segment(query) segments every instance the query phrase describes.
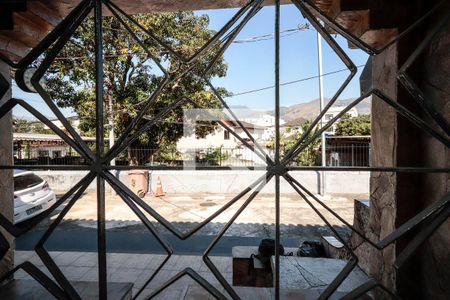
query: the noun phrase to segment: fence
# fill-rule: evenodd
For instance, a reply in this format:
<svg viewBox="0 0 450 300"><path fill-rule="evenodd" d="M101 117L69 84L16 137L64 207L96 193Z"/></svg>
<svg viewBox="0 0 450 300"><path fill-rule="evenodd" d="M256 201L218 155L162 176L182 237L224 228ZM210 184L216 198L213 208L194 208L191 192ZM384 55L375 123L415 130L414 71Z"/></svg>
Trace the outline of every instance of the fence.
<svg viewBox="0 0 450 300"><path fill-rule="evenodd" d="M47 148L31 148L15 150L14 153L14 161L15 165L78 165L85 164L85 159L78 156L72 154L76 152L74 152L68 147L51 147Z"/></svg>
<svg viewBox="0 0 450 300"><path fill-rule="evenodd" d="M326 152L327 150L327 166L370 166L370 144L350 144L348 145L327 145Z"/></svg>
<svg viewBox="0 0 450 300"><path fill-rule="evenodd" d="M249 148L243 147L228 148L224 147L209 147L205 148L176 148L167 150L165 149L148 149L144 148L136 149L130 149L129 151L133 157L135 157L140 164L158 165L181 166L188 164L194 164L201 167L216 166L248 167L259 166L264 166L265 162Z"/></svg>
<svg viewBox="0 0 450 300"><path fill-rule="evenodd" d="M128 152L136 159L138 164L142 165L163 166L182 166L186 164L194 164L199 167L227 166L234 167L247 167L264 166L265 162L249 148L241 148L209 147L207 148L160 149L137 148L129 149L120 155L116 160L116 165L129 165L128 156ZM69 149L23 149L14 153L15 165L79 165L87 163L82 157L72 155Z"/></svg>
<svg viewBox="0 0 450 300"><path fill-rule="evenodd" d="M212 167L216 166L227 167L256 167L265 166L265 162L249 148L244 147L240 148L210 147L206 148L194 148L172 149L166 150L158 149L136 148L128 150L140 165L165 166L183 166L187 164L191 164L200 167ZM15 165L78 165L85 164L85 160L77 156L73 156L68 149L55 149L51 150L35 149L29 149L19 152L15 151ZM352 144L350 145L327 145L327 166L369 166L370 160L370 144ZM126 153L116 159L116 165L128 165L129 163ZM316 165L320 165L320 150L315 153L316 159ZM292 165L298 165L301 163L295 163ZM270 155L270 149L267 150Z"/></svg>

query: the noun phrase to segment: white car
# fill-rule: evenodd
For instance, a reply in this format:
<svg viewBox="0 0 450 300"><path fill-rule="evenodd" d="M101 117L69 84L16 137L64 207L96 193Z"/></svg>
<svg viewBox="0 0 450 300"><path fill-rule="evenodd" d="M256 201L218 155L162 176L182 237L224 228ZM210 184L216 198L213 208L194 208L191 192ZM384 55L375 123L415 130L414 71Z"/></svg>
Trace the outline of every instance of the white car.
<svg viewBox="0 0 450 300"><path fill-rule="evenodd" d="M50 208L56 201L56 196L46 181L32 172L20 170L14 170L14 224L18 223L33 217Z"/></svg>

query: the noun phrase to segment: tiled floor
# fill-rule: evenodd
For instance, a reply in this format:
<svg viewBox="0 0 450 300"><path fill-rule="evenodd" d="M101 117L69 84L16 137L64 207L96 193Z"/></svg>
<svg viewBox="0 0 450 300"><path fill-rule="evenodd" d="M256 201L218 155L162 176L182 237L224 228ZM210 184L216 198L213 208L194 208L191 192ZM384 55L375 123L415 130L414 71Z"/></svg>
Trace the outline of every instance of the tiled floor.
<svg viewBox="0 0 450 300"><path fill-rule="evenodd" d="M108 268L107 272L108 282L133 283L133 295L137 294L165 258L163 255L111 253L107 255L107 262ZM168 280L187 267L191 268L225 295L226 292L203 262L201 256L188 256L173 255L137 298L144 299ZM98 281L97 252L50 252L51 256L69 281L84 281L93 282ZM188 300L207 300L215 298L189 277L185 275L153 299ZM257 300L265 300L274 299L274 289L268 288L232 287L242 299ZM295 285L295 289L283 285L279 296L286 300L297 299L317 299L320 293L318 289L299 289L302 285ZM209 257L230 285L232 280L232 257ZM15 251L15 264L17 265L25 261L30 261L48 275L51 276L37 255L31 251ZM14 274L16 279L28 279L33 280L28 274L20 270ZM342 296L336 293L330 299L338 299ZM328 276L327 268L320 268ZM290 281L283 277L283 281Z"/></svg>
<svg viewBox="0 0 450 300"><path fill-rule="evenodd" d="M108 274L108 281L113 282L130 282L134 284L133 293L135 295L152 275L163 261L165 257L164 255L132 254L112 253L107 255ZM98 276L97 259L97 253L91 252L50 252L51 256L69 281L97 281ZM171 257L152 281L144 290L139 298L144 298L157 288L179 272L187 267L191 268L215 286L219 287L220 285L199 256L188 256L172 255ZM156 298L165 299L195 299L191 296L198 290L194 287L197 285L190 277L184 276ZM15 251L15 263L17 265L25 261L29 261L33 263L45 273L51 276L49 272L35 253L31 251ZM211 259L218 269L223 275L225 279L231 282L232 276L231 270L232 266L232 261L231 257L211 257ZM15 279L32 279L28 274L21 270L15 273Z"/></svg>

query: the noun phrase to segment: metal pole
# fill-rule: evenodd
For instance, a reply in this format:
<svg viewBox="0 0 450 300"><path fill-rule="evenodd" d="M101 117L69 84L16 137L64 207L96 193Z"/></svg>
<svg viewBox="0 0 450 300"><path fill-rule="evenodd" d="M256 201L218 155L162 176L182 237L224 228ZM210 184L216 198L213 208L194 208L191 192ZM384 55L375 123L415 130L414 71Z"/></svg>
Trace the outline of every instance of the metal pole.
<svg viewBox="0 0 450 300"><path fill-rule="evenodd" d="M321 36L319 32L317 32L317 37L318 59L319 84L320 109L321 113L325 105L324 103L323 80L323 75L322 52L322 47ZM326 134L324 131L321 135L321 157L322 167L326 167ZM325 172L321 170L321 179L320 193L323 197L326 193L325 182ZM323 125L323 119L321 119L320 126L321 128Z"/></svg>
<svg viewBox="0 0 450 300"><path fill-rule="evenodd" d="M280 0L276 0L275 13L275 166L280 164L280 97ZM276 173L275 178L275 267L276 265L274 277L275 281L274 287L275 289L275 300L280 300L280 272L279 268L280 264L280 255L279 251L280 239L280 175Z"/></svg>
<svg viewBox="0 0 450 300"><path fill-rule="evenodd" d="M114 122L113 97L112 99L111 93L111 89L112 85L110 80L106 78L105 83L105 95L107 99L108 105L108 115L107 113L108 121L109 145L110 151L113 147L115 143ZM110 161L110 166L115 166L116 164L116 160L114 156ZM117 170L113 170L112 172L116 178L119 178L119 171ZM114 189L111 189L111 193L114 195L118 195L117 194Z"/></svg>
<svg viewBox="0 0 450 300"><path fill-rule="evenodd" d="M96 160L97 168L101 168L100 164L103 156L104 156L104 107L103 103L104 91L103 47L102 0L95 0L94 4L95 28L95 57L96 79ZM107 272L106 249L105 206L105 179L99 174L97 174L97 239L98 245L99 299L107 299Z"/></svg>
<svg viewBox="0 0 450 300"><path fill-rule="evenodd" d="M115 141L114 124L114 116L113 105L113 101L112 97L110 93L111 87L111 83L109 80L105 80L106 91L105 89L105 91L108 103L108 121L109 141L109 149L111 149L114 145ZM116 162L115 157L111 159L110 164L111 166L115 166Z"/></svg>

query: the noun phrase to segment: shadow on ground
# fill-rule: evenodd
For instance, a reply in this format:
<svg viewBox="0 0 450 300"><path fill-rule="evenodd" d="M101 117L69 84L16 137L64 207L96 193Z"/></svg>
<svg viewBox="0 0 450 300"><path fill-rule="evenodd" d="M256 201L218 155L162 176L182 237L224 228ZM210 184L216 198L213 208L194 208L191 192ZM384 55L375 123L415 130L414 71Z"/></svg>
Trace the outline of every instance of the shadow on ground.
<svg viewBox="0 0 450 300"><path fill-rule="evenodd" d="M106 235L108 252L145 253L166 253L154 236L140 222L131 221L135 223L130 225L130 221L113 220L106 223L109 228ZM67 220L60 224L46 244L46 248L50 251L97 251L97 239L96 220ZM212 252L213 255L230 255L233 246L253 245L257 246L262 238L273 238L275 234L275 224L237 223L232 225L216 246ZM175 253L195 255L202 254L220 231L227 224L211 222L186 240L182 241L172 234L168 230L158 223L152 222L156 229L173 248ZM287 247L296 247L306 240L319 240L322 235L332 235L332 231L328 227L321 225L280 224L282 244ZM42 225L16 240L16 250L33 250L35 244L44 233L47 226ZM174 226L185 231L195 228L200 223L190 222L171 222ZM348 228L341 226L333 226L338 233L347 239L350 234ZM123 226L110 227L111 223L117 224L123 222ZM78 226L81 222L85 226Z"/></svg>

